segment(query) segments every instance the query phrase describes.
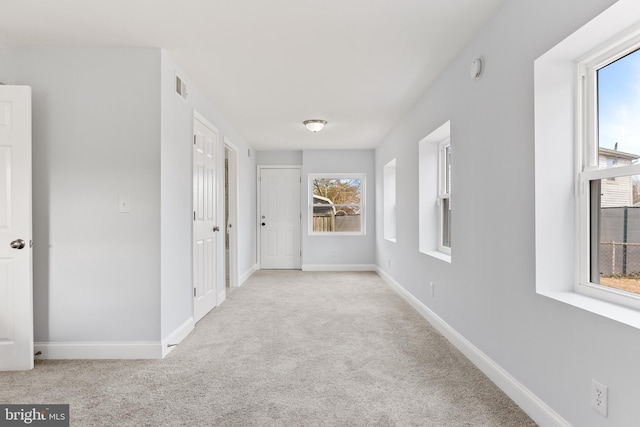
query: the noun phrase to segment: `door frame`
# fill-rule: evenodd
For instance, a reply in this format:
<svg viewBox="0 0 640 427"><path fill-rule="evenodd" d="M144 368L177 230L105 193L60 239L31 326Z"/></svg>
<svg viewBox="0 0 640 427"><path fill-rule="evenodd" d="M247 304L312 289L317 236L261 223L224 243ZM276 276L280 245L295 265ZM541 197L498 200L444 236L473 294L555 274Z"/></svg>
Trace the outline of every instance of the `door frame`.
<svg viewBox="0 0 640 427"><path fill-rule="evenodd" d="M302 165L257 165L257 181L256 189L257 187L256 195L257 199L256 220L256 239L257 249L256 247L258 269L262 269L261 262L261 220L260 216L261 208L261 173L263 169L298 169L300 173L301 182L302 180ZM303 191L302 182L300 184L301 188L301 197L300 204L301 208L300 229L299 237L300 241L300 268L302 265L302 258L303 254L302 243L302 217L303 205L302 201Z"/></svg>
<svg viewBox="0 0 640 427"><path fill-rule="evenodd" d="M229 170L228 174L230 182L226 183L229 190L229 223L232 223L233 232L229 234L229 286L232 288L239 286L238 279L238 218L239 196L238 156L239 150L226 136L223 139L226 159L226 150L233 154L233 159L229 158L228 166Z"/></svg>

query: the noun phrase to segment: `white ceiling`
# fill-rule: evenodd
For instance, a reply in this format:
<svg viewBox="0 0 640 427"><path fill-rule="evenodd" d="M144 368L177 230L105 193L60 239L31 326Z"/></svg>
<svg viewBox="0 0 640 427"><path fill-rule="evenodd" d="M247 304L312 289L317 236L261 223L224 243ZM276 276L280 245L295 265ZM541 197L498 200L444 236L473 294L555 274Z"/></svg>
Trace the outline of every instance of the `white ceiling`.
<svg viewBox="0 0 640 427"><path fill-rule="evenodd" d="M282 149L374 148L414 104L437 76L483 26L503 0L106 0L0 0L0 39L8 47L39 46L124 46L164 48L185 73L254 148L259 150ZM319 117L330 122L322 132L313 135L304 128L302 120Z"/></svg>

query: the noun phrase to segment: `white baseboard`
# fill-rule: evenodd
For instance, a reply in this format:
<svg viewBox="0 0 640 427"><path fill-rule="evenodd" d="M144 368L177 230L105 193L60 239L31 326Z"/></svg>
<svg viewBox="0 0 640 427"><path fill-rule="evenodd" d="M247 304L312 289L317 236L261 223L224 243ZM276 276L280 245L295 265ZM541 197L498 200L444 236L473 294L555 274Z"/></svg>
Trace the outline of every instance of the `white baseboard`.
<svg viewBox="0 0 640 427"><path fill-rule="evenodd" d="M34 351L42 353L36 357L37 360L84 359L162 359L162 343L153 341L144 341L142 342L38 342L34 343Z"/></svg>
<svg viewBox="0 0 640 427"><path fill-rule="evenodd" d="M189 335L194 328L195 324L193 317L190 317L181 325L165 338L162 341L162 358L166 357L185 337Z"/></svg>
<svg viewBox="0 0 640 427"><path fill-rule="evenodd" d="M302 271L329 272L347 272L370 271L376 271L376 265L360 264L340 264L318 265L308 265L308 264L301 267Z"/></svg>
<svg viewBox="0 0 640 427"><path fill-rule="evenodd" d="M238 286L240 286L250 278L254 273L260 269L260 265L256 263L247 271L241 275L238 282Z"/></svg>
<svg viewBox="0 0 640 427"><path fill-rule="evenodd" d="M569 423L495 362L454 329L434 312L411 294L382 269L376 267L377 273L403 298L489 378L537 423L542 426L571 427Z"/></svg>

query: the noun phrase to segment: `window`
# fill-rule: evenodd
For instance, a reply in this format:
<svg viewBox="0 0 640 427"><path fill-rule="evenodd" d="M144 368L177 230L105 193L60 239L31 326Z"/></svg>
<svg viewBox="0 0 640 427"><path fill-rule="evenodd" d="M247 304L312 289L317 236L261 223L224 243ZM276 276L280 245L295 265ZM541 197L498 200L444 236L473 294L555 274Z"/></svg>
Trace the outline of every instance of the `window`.
<svg viewBox="0 0 640 427"><path fill-rule="evenodd" d="M451 158L450 138L451 122L447 121L433 131L419 142L418 150L419 156L419 250L423 253L446 262L451 262Z"/></svg>
<svg viewBox="0 0 640 427"><path fill-rule="evenodd" d="M396 159L394 159L385 165L383 171L383 179L384 191L383 195L384 213L383 211L384 218L383 227L384 239L394 242L396 242Z"/></svg>
<svg viewBox="0 0 640 427"><path fill-rule="evenodd" d="M365 234L364 212L365 174L309 174L309 182L311 199L310 206L309 221L310 225L309 230L309 235L360 235Z"/></svg>
<svg viewBox="0 0 640 427"><path fill-rule="evenodd" d="M640 42L619 44L601 51L579 65L581 79L584 83L580 105L583 119L581 144L582 152L579 181L581 186L579 211L581 255L580 260L580 286L591 292L601 293L605 299L616 298L623 296L637 298L640 294L640 209L638 195L638 184L640 180L640 143L637 124L640 108L638 104L640 80Z"/></svg>
<svg viewBox="0 0 640 427"><path fill-rule="evenodd" d="M447 139L439 144L438 179L438 194L437 203L439 207L439 227L438 250L441 252L451 254L451 149L450 140Z"/></svg>
<svg viewBox="0 0 640 427"><path fill-rule="evenodd" d="M618 289L622 282L608 279L624 279L634 284L633 265L636 216L640 176L640 164L637 160L640 148L636 149L630 136L640 133L634 120L639 113L635 106L640 96L637 78L624 72L640 55L637 51L640 46L640 4L635 0L620 0L534 61L535 175L535 273L536 293L640 329L640 294L630 289Z"/></svg>

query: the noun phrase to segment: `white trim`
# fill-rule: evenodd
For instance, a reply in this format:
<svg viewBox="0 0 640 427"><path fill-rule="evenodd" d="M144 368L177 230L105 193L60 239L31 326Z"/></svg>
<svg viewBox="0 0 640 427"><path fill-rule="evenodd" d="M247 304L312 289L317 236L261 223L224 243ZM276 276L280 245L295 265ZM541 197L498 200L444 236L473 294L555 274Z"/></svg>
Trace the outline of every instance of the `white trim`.
<svg viewBox="0 0 640 427"><path fill-rule="evenodd" d="M226 289L222 289L224 290L218 292L217 299L217 303L216 307L220 306L226 299Z"/></svg>
<svg viewBox="0 0 640 427"><path fill-rule="evenodd" d="M376 271L377 266L366 264L339 264L317 265L310 265L302 265L302 271L330 272L349 272L372 271Z"/></svg>
<svg viewBox="0 0 640 427"><path fill-rule="evenodd" d="M198 120L199 121L208 128L213 131L217 134L219 134L218 129L201 114L197 111L193 109L193 114L194 120Z"/></svg>
<svg viewBox="0 0 640 427"><path fill-rule="evenodd" d="M260 264L256 263L249 269L239 277L238 287L239 286L240 286L246 282L254 273L260 269Z"/></svg>
<svg viewBox="0 0 640 427"><path fill-rule="evenodd" d="M438 233L437 250L445 254L451 255L451 246L444 246L445 226L444 220L445 216L443 210L444 201L447 200L448 210L451 211L451 193L446 187L448 182L447 173L451 167L450 161L451 141L449 136L438 144L438 196L437 200L438 212ZM447 148L449 148L449 156L447 156Z"/></svg>
<svg viewBox="0 0 640 427"><path fill-rule="evenodd" d="M448 324L434 312L416 298L380 268L376 268L377 273L407 302L490 379L538 424L544 426L571 427L570 423L563 418L499 365L480 350Z"/></svg>
<svg viewBox="0 0 640 427"><path fill-rule="evenodd" d="M451 255L438 251L429 251L423 253L427 255L446 262L450 264L451 262Z"/></svg>
<svg viewBox="0 0 640 427"><path fill-rule="evenodd" d="M303 165L257 165L258 171L261 169L302 169Z"/></svg>
<svg viewBox="0 0 640 427"><path fill-rule="evenodd" d="M46 360L75 359L161 359L163 354L162 343L159 341L145 341L137 342L38 342L34 343L34 351L42 353L36 358Z"/></svg>
<svg viewBox="0 0 640 427"><path fill-rule="evenodd" d="M228 185L230 190L229 200L233 199L233 204L229 202L229 220L232 225L232 233L230 233L229 252L229 283L231 288L239 286L238 273L238 223L239 217L238 213L240 204L239 201L240 194L239 187L239 149L224 135L223 140L225 152L228 148L233 154L233 167L229 161L229 175L230 179ZM230 172L233 171L233 176Z"/></svg>
<svg viewBox="0 0 640 427"><path fill-rule="evenodd" d="M397 158L393 158L383 166L382 170L383 192L383 239L395 243L397 240Z"/></svg>
<svg viewBox="0 0 640 427"><path fill-rule="evenodd" d="M195 327L195 323L193 317L189 317L185 322L176 329L164 339L162 341L162 358L166 357L175 347L177 345L181 343L183 339L187 337Z"/></svg>

